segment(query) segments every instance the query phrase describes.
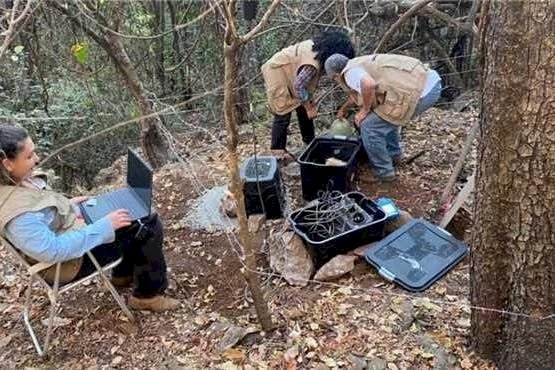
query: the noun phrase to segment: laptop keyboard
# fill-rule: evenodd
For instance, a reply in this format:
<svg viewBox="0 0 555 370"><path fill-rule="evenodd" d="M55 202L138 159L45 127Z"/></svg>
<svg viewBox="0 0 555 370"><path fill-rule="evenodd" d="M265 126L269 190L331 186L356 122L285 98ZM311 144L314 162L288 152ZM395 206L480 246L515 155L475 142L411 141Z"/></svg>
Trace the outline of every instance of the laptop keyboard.
<svg viewBox="0 0 555 370"><path fill-rule="evenodd" d="M92 222L93 222L118 209L124 209L128 210L130 215L133 220L147 216L150 212L150 210L145 210L145 207L131 194L129 189L122 189L117 191L103 194L97 198L97 205L93 207L84 207Z"/></svg>

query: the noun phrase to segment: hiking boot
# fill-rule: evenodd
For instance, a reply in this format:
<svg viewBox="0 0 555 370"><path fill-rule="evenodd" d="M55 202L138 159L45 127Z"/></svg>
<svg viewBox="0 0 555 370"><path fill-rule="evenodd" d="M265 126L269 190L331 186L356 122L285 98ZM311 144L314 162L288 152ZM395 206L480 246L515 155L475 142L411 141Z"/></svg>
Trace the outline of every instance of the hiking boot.
<svg viewBox="0 0 555 370"><path fill-rule="evenodd" d="M113 276L110 278L110 282L116 287L122 288L129 287L132 285L133 281L133 276Z"/></svg>
<svg viewBox="0 0 555 370"><path fill-rule="evenodd" d="M168 297L164 295L157 295L150 298L141 298L133 296L130 297L128 302L130 307L135 310L146 310L156 312L160 312L174 310L178 309L181 305L179 301L175 299Z"/></svg>
<svg viewBox="0 0 555 370"><path fill-rule="evenodd" d="M389 183L395 181L396 177L394 174L392 175L385 176L379 177L377 177L377 180L383 183Z"/></svg>

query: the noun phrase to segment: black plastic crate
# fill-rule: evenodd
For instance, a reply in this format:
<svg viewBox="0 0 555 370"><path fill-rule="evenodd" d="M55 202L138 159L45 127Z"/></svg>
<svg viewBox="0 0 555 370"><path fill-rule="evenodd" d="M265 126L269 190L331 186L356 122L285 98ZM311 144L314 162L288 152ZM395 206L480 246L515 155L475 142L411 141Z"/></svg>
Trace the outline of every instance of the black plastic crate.
<svg viewBox="0 0 555 370"><path fill-rule="evenodd" d="M284 198L279 170L276 158L271 156L257 156L247 158L243 164L240 173L241 178L243 181L243 191L247 216L254 214L260 214L265 213L267 219L281 218L283 214Z"/></svg>
<svg viewBox="0 0 555 370"><path fill-rule="evenodd" d="M300 156L298 160L301 170L301 181L303 198L309 201L318 198L320 194L336 190L342 192L348 192L351 188L351 183L356 167L357 156L360 150L361 146L360 140L355 137L333 136L322 136L314 139L303 152ZM343 165L326 165L326 161L330 158L334 158L346 163Z"/></svg>
<svg viewBox="0 0 555 370"><path fill-rule="evenodd" d="M367 243L379 240L383 237L386 215L379 206L359 192L351 192L346 194L342 194L316 201L312 204L291 213L288 218L295 231L305 242L318 266L326 262L334 256L347 252Z"/></svg>

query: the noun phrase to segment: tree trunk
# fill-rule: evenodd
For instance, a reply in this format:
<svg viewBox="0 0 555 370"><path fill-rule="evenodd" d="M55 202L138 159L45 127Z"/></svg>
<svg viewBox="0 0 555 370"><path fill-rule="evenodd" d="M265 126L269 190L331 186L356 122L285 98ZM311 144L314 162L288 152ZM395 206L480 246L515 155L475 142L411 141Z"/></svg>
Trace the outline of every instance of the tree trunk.
<svg viewBox="0 0 555 370"><path fill-rule="evenodd" d="M172 46L173 50L172 57L172 61L174 65L179 65L177 71L178 75L177 82L175 76L171 76L170 79L171 86L170 87L173 94L176 95L176 101L186 101L192 96L192 92L186 70L187 64L181 62L184 56L181 50L181 42L180 32L175 29L179 22L177 16L175 6L173 0L167 0L171 23L173 29L172 36ZM187 28L183 32L187 33ZM191 108L188 105L187 108Z"/></svg>
<svg viewBox="0 0 555 370"><path fill-rule="evenodd" d="M495 361L500 369L552 369L555 350L555 319L552 315L555 310L555 162L555 62L555 45L552 38L555 33L554 1L533 1L491 1L489 8L488 20L485 25L484 64L482 96L481 136L477 177L471 275L471 299L473 305L506 311L524 313L519 315L476 309L472 311L472 342L477 352Z"/></svg>
<svg viewBox="0 0 555 370"><path fill-rule="evenodd" d="M160 96L166 96L166 76L164 67L165 63L164 52L164 36L159 36L156 40L155 46L156 56L156 60L154 64L155 68L155 74L159 82L162 94ZM152 5L154 16L154 27L153 25L154 34L161 35L165 30L165 1L152 0Z"/></svg>
<svg viewBox="0 0 555 370"><path fill-rule="evenodd" d="M253 299L256 312L261 325L265 331L269 331L273 326L268 310L267 305L260 287L260 280L255 271L257 271L256 252L249 234L244 200L239 173L237 149L238 139L237 124L233 107L234 103L233 90L234 82L237 76L237 67L236 63L238 43L234 40L231 45L225 44L225 66L224 79L225 83L224 100L224 115L227 129L228 139L228 149L231 189L237 203L237 211L239 223L239 238L243 247L246 267L244 274Z"/></svg>
<svg viewBox="0 0 555 370"><path fill-rule="evenodd" d="M125 82L138 105L142 115L149 115L154 113L152 103L148 101L146 92L143 87L137 74L124 48L118 35L111 33L107 33L105 39L110 48L109 53L115 63L116 68L118 69L124 78ZM158 117L149 117L141 120L141 144L146 156L153 167L157 168L166 163L169 159L168 143L162 135L160 128L160 122Z"/></svg>

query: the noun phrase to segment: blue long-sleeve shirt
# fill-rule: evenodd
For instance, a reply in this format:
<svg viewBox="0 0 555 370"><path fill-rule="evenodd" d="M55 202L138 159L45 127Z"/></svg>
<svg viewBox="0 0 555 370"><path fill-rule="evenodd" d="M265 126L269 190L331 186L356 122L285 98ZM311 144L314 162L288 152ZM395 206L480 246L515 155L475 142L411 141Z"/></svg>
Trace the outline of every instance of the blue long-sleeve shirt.
<svg viewBox="0 0 555 370"><path fill-rule="evenodd" d="M51 229L51 225L55 218L56 209L52 207L36 212L26 212L12 219L5 227L6 236L11 243L27 255L41 262L60 262L79 257L98 245L109 243L115 241L115 234L109 220L105 217L92 224L86 226L80 229L57 234Z"/></svg>

